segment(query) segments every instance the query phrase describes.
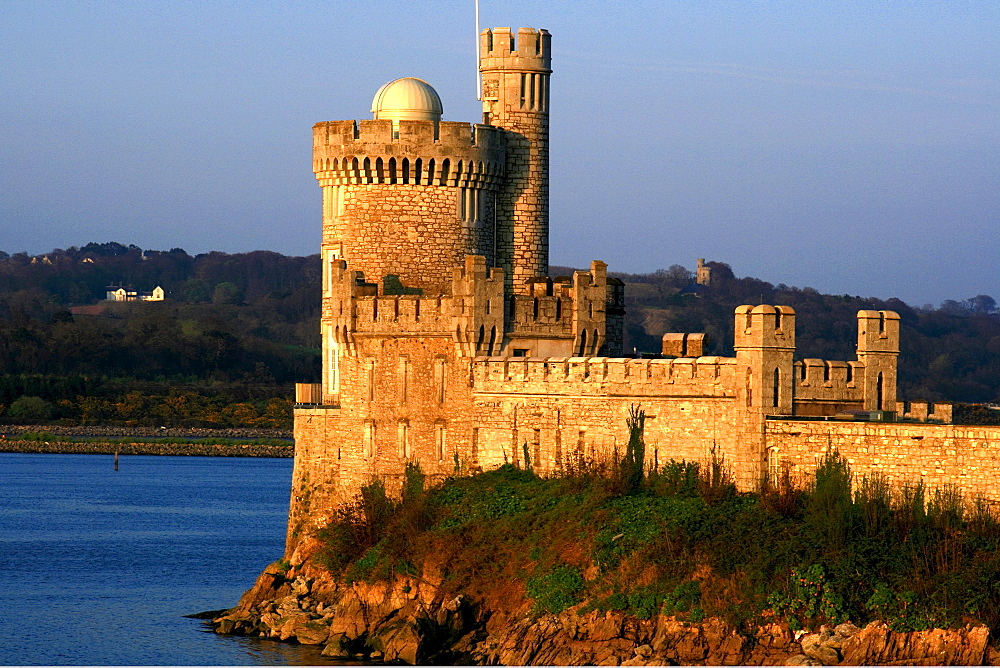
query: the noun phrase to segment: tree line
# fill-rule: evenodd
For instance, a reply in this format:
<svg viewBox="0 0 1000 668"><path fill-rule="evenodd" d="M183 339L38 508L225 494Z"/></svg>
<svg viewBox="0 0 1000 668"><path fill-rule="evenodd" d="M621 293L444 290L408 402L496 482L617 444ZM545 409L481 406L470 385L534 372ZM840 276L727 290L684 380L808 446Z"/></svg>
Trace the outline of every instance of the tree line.
<svg viewBox="0 0 1000 668"><path fill-rule="evenodd" d="M733 356L733 311L740 304L778 304L792 306L797 312L796 359L811 358L845 360L854 359L857 336L856 314L858 310L893 310L900 315L899 395L909 400L946 401L976 403L1000 402L1000 315L994 298L982 294L963 300L947 300L939 306L914 307L898 299L823 294L814 289L775 285L753 277L737 278L727 264L710 261L711 281L708 286L695 286L692 272L678 265L649 274L614 274L626 283L626 344L629 351L658 353L663 332L706 332L709 343L707 354Z"/></svg>
<svg viewBox="0 0 1000 668"><path fill-rule="evenodd" d="M38 397L47 404L53 419L127 421L131 418L109 412L85 413L78 396L119 404L128 393L164 398L178 391L227 405L251 403L262 420L270 399L290 400L295 382L317 382L320 376L321 266L319 256L291 257L268 251L234 254L214 252L191 256L181 248L157 251L111 242L56 250L40 256L0 254L0 421L18 419L9 411L20 397ZM756 278L737 278L728 265L710 261L711 285L695 286L692 272L679 265L647 274L613 274L626 283L626 350L655 355L663 332L706 332L710 344L706 354L733 355L733 310L740 304L781 303L797 309L798 358L853 359L856 340L856 311L892 309L900 314L902 347L899 370L899 395L908 399L978 403L1000 402L1000 314L993 298L982 294L963 301L948 300L937 307L913 307L899 300L822 294L813 289L775 285ZM147 291L159 285L167 292L165 302L104 302L107 286L119 284ZM201 417L158 415L164 421L217 424L218 409ZM553 266L553 273L572 271Z"/></svg>
<svg viewBox="0 0 1000 668"><path fill-rule="evenodd" d="M0 254L0 419L25 421L30 415L83 423L150 424L169 426L290 426L290 404L294 382L316 380L320 372L320 257L289 257L269 251L234 254L215 252L191 256L182 249L153 251L111 242L57 250L38 256ZM122 285L147 292L160 285L166 292L165 302L105 302L107 286ZM152 405L166 406L178 396L189 397L187 413L153 410Z"/></svg>

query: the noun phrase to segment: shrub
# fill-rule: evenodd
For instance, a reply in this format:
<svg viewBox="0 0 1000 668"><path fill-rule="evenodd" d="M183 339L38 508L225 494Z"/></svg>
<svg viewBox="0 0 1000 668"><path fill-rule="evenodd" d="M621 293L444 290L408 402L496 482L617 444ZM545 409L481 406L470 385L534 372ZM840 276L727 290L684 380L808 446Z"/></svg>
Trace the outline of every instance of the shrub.
<svg viewBox="0 0 1000 668"><path fill-rule="evenodd" d="M534 613L546 612L552 614L557 614L570 607L582 601L585 584L579 569L568 565L561 565L546 574L529 579L526 584L527 595L535 601L532 608Z"/></svg>
<svg viewBox="0 0 1000 668"><path fill-rule="evenodd" d="M26 421L42 421L51 419L53 412L53 408L52 404L38 396L22 396L10 404L7 414L11 417Z"/></svg>

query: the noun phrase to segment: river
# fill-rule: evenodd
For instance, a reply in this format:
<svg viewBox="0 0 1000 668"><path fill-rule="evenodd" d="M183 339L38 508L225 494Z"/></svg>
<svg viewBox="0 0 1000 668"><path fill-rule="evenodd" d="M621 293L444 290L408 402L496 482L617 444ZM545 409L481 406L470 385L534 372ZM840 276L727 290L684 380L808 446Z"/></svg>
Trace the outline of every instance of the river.
<svg viewBox="0 0 1000 668"><path fill-rule="evenodd" d="M216 636L204 631L201 622L182 615L232 606L267 564L282 556L292 464L291 459L148 456L122 456L116 472L111 455L0 454L0 608L6 623L0 642L0 665L296 665L329 663L316 648L259 640Z"/></svg>

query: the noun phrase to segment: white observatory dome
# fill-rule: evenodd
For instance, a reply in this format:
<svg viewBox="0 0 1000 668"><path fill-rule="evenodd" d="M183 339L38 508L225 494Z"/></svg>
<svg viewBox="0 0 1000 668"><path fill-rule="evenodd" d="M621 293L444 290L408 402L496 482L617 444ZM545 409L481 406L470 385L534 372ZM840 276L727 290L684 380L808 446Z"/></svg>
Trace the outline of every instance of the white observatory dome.
<svg viewBox="0 0 1000 668"><path fill-rule="evenodd" d="M396 126L400 120L424 120L439 121L443 112L443 107L437 92L426 82L418 78L406 77L385 84L378 90L373 99L371 111L376 119L390 119Z"/></svg>

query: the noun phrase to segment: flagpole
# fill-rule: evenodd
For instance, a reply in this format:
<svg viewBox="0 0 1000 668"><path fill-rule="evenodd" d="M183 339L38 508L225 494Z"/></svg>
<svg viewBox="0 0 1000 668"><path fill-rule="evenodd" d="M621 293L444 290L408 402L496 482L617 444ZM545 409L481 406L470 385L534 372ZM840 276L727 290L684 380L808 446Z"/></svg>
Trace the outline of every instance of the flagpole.
<svg viewBox="0 0 1000 668"><path fill-rule="evenodd" d="M480 66L480 28L479 5L479 0L475 0L475 17L476 39L476 61L477 59L476 74L477 100L482 101L482 84Z"/></svg>

